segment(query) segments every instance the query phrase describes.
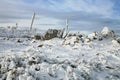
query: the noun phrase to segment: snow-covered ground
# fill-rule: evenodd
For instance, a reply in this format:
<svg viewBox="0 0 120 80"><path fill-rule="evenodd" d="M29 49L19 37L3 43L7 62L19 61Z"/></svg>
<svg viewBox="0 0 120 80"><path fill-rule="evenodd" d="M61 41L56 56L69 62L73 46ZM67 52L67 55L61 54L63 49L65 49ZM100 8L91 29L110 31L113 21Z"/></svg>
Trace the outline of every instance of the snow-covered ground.
<svg viewBox="0 0 120 80"><path fill-rule="evenodd" d="M120 36L114 37L114 35L108 28L104 28L100 33L102 33L98 35L96 32L88 35L89 36L72 35L63 39L59 38L55 38L48 40L38 40L27 38L14 38L0 37L0 79L3 80L120 80L120 44L118 40L117 42L117 38Z"/></svg>

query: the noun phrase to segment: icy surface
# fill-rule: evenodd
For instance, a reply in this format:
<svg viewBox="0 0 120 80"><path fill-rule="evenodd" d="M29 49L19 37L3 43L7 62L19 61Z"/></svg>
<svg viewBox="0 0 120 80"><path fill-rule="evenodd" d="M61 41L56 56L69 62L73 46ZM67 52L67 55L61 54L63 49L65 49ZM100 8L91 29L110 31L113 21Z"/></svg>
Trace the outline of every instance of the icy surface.
<svg viewBox="0 0 120 80"><path fill-rule="evenodd" d="M43 40L37 40L26 38L14 38L0 37L0 79L3 80L120 80L120 45L116 39L112 38L102 38L104 39L99 41L98 39L93 40L93 38L94 37L98 38L99 36L98 34L97 36L93 33L88 36L78 36L74 35L70 36L65 39L56 38L49 40L41 41ZM86 42L85 40L89 38L92 39L90 42Z"/></svg>

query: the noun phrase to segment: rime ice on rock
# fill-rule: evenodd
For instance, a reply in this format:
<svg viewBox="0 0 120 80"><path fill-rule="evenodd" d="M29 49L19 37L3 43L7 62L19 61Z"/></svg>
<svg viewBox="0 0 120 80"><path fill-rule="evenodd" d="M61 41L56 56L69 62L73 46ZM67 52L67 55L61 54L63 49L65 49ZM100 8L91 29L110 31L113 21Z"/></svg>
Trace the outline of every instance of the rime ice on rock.
<svg viewBox="0 0 120 80"><path fill-rule="evenodd" d="M114 31L110 30L109 29L108 27L104 27L102 31L101 30L101 34L102 34L104 38L114 38L115 36L115 35Z"/></svg>
<svg viewBox="0 0 120 80"><path fill-rule="evenodd" d="M108 27L104 27L102 31L100 32L104 35L106 35L110 33L110 29L109 31Z"/></svg>

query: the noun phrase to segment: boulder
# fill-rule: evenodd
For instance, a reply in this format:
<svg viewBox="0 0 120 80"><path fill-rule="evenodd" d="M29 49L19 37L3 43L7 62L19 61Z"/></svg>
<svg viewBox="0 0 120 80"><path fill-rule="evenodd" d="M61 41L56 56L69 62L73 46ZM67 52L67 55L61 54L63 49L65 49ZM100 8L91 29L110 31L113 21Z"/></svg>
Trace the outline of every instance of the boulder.
<svg viewBox="0 0 120 80"><path fill-rule="evenodd" d="M89 38L91 40L97 39L97 33L95 32L90 34L89 34L87 38Z"/></svg>
<svg viewBox="0 0 120 80"><path fill-rule="evenodd" d="M90 42L92 40L90 38L86 38L85 41L86 42Z"/></svg>
<svg viewBox="0 0 120 80"><path fill-rule="evenodd" d="M56 30L58 29L48 29L45 33L41 34L37 34L32 37L33 39L40 40L49 40L56 37L61 38L62 38L64 31L64 29Z"/></svg>
<svg viewBox="0 0 120 80"><path fill-rule="evenodd" d="M113 45L114 44L118 44L118 41L116 40L112 40Z"/></svg>
<svg viewBox="0 0 120 80"><path fill-rule="evenodd" d="M120 38L119 36L116 40L119 44L120 42Z"/></svg>
<svg viewBox="0 0 120 80"><path fill-rule="evenodd" d="M104 27L102 31L100 32L104 35L108 35L110 33L110 29L109 31L108 27Z"/></svg>
<svg viewBox="0 0 120 80"><path fill-rule="evenodd" d="M48 29L45 33L43 37L43 40L48 40L56 37L61 38L62 38L64 30L51 29Z"/></svg>
<svg viewBox="0 0 120 80"><path fill-rule="evenodd" d="M38 34L36 35L34 35L33 39L40 40L44 39L43 38L43 36Z"/></svg>
<svg viewBox="0 0 120 80"><path fill-rule="evenodd" d="M62 44L67 45L73 45L77 43L79 43L79 38L76 36L70 36L72 37L67 37L63 42Z"/></svg>
<svg viewBox="0 0 120 80"><path fill-rule="evenodd" d="M102 36L105 38L114 38L115 36L115 35L114 31L110 30L109 29L108 27L104 27L102 31L101 32Z"/></svg>

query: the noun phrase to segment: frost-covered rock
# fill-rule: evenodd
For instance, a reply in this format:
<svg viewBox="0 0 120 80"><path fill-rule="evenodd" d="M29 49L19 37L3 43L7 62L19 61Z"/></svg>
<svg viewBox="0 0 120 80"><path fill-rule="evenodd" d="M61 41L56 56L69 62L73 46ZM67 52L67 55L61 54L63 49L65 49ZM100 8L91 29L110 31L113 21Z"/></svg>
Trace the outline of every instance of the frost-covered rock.
<svg viewBox="0 0 120 80"><path fill-rule="evenodd" d="M32 37L33 39L40 40L49 40L56 37L61 38L62 38L64 31L64 29L59 29L61 30L55 29L48 29L47 31L42 34L37 34Z"/></svg>
<svg viewBox="0 0 120 80"><path fill-rule="evenodd" d="M32 37L32 38L36 40L43 40L43 36L41 34L37 34Z"/></svg>
<svg viewBox="0 0 120 80"><path fill-rule="evenodd" d="M92 41L90 40L92 39L87 38L83 41L88 42Z"/></svg>
<svg viewBox="0 0 120 80"><path fill-rule="evenodd" d="M100 32L104 35L108 35L110 33L110 29L109 31L108 27L104 27L102 31Z"/></svg>
<svg viewBox="0 0 120 80"><path fill-rule="evenodd" d="M116 35L114 31L110 30L109 29L108 27L104 27L102 31L100 32L96 32L89 34L88 35L88 36L84 38L85 43L86 42L90 42L96 40L101 41L105 39L115 39Z"/></svg>
<svg viewBox="0 0 120 80"><path fill-rule="evenodd" d="M97 39L97 33L95 32L90 34L87 36L87 39L90 39L91 41ZM87 42L89 42L88 40Z"/></svg>
<svg viewBox="0 0 120 80"><path fill-rule="evenodd" d="M119 44L120 42L120 38L119 36L116 40Z"/></svg>
<svg viewBox="0 0 120 80"><path fill-rule="evenodd" d="M44 41L45 40L47 40L57 37L62 38L64 31L64 30L51 29L48 29L43 36Z"/></svg>
<svg viewBox="0 0 120 80"><path fill-rule="evenodd" d="M80 38L84 36L85 36L85 35L79 32L74 33L76 32L71 32L66 36L69 37L76 36Z"/></svg>
<svg viewBox="0 0 120 80"><path fill-rule="evenodd" d="M48 73L51 77L56 78L57 76L57 65L56 64L54 65L53 66L49 68Z"/></svg>
<svg viewBox="0 0 120 80"><path fill-rule="evenodd" d="M25 69L22 67L18 67L17 69L17 73L20 74L24 74L25 73Z"/></svg>
<svg viewBox="0 0 120 80"><path fill-rule="evenodd" d="M101 30L101 34L102 34L104 38L114 38L115 36L115 35L114 31L110 30L108 27L104 27L102 31Z"/></svg>
<svg viewBox="0 0 120 80"><path fill-rule="evenodd" d="M75 43L79 43L79 38L75 36L71 36L73 37L67 37L63 42L63 44L68 45L74 45Z"/></svg>
<svg viewBox="0 0 120 80"><path fill-rule="evenodd" d="M9 69L12 69L16 67L16 65L14 61L11 61L9 67Z"/></svg>
<svg viewBox="0 0 120 80"><path fill-rule="evenodd" d="M116 40L112 40L112 43L115 45L119 45L118 41Z"/></svg>
<svg viewBox="0 0 120 80"><path fill-rule="evenodd" d="M14 69L10 71L9 70L6 80L15 80L16 78L16 69Z"/></svg>

